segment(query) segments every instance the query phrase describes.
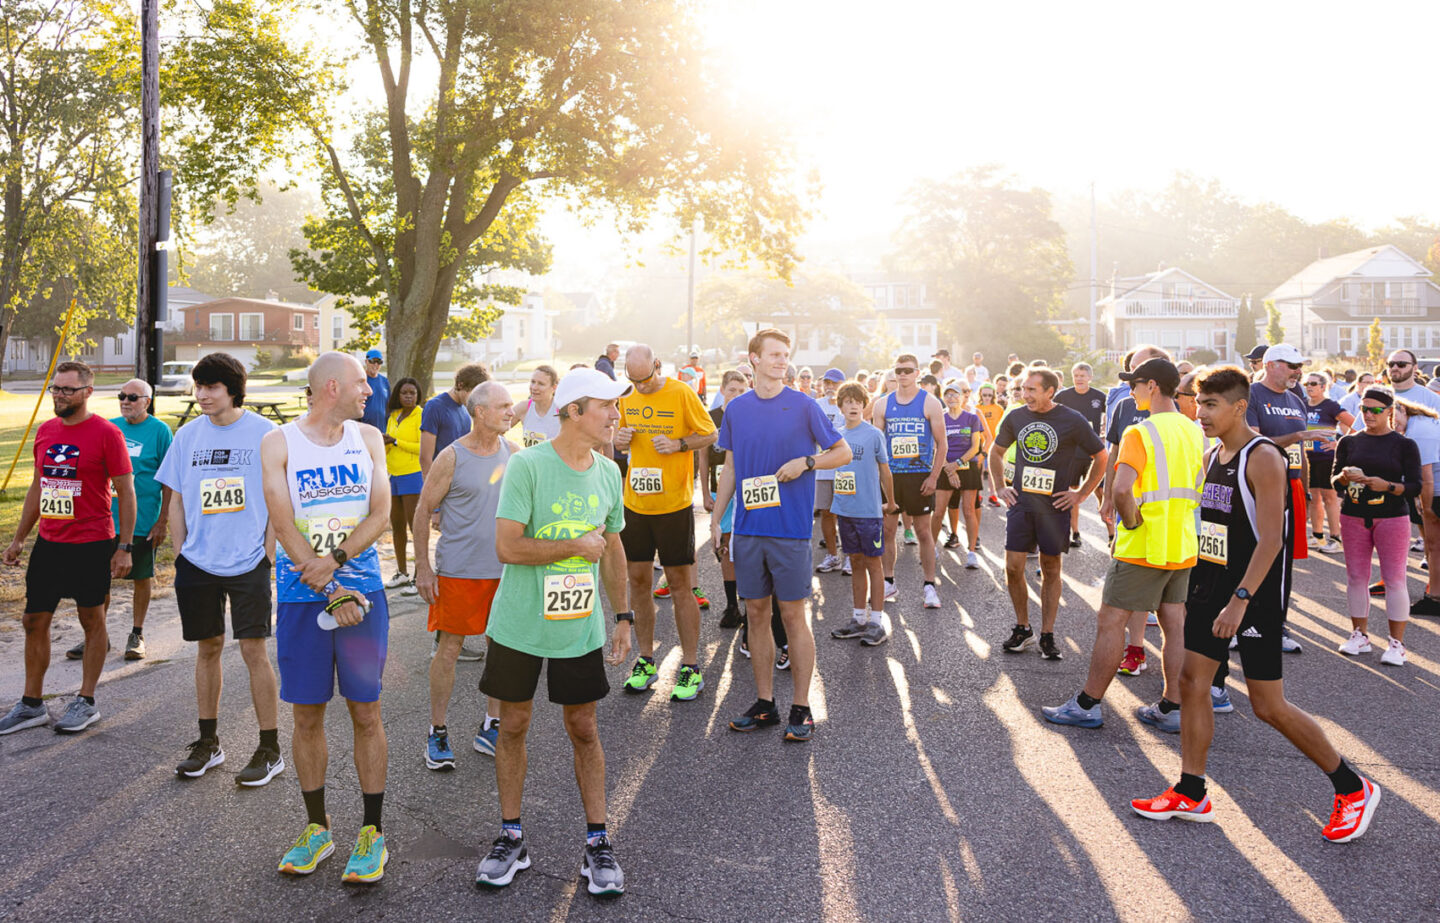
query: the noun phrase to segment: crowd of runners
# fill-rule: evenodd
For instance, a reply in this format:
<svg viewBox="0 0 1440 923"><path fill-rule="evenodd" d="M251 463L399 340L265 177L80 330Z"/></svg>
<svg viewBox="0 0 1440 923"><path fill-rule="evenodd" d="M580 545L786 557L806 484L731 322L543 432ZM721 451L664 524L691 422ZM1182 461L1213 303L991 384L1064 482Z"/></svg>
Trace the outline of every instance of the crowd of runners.
<svg viewBox="0 0 1440 923"><path fill-rule="evenodd" d="M1283 343L1250 354L1251 367L1194 368L1149 345L1126 355L1120 385L1102 393L1085 363L1062 372L1015 356L993 377L979 353L961 370L943 349L926 361L907 353L877 372L795 369L785 333L762 329L747 344L747 361L721 375L712 398L698 356L669 376L649 346L609 347L593 367L536 368L522 403L477 364L459 368L449 389L428 399L415 379L386 380L382 355L323 354L309 369L306 414L279 427L245 408L246 369L221 352L202 358L191 371L201 416L173 433L151 413L151 388L138 379L120 387L121 417L109 422L89 411L93 374L82 362L60 363L50 386L55 414L35 435L35 472L5 564L18 565L38 524L26 567L25 685L0 734L53 724L43 699L52 618L62 598L74 599L86 637L66 655L83 662L83 682L53 730L80 733L101 718L95 691L110 643L105 628L112 578L134 582L133 625L122 656L141 660L156 550L168 535L175 549L175 593L185 642L194 642L198 733L175 772L195 779L227 760L218 723L227 614L246 666L260 738L237 783L262 787L287 768L277 733L280 700L293 708L292 758L306 821L278 870L307 876L335 851L326 799L326 708L338 688L351 717L363 815L342 880L372 884L386 869L383 809L389 746L380 704L389 633L388 592L418 596L428 605L430 718L422 752L429 770L453 770L457 760L447 717L459 660L483 660L483 711L471 747L495 760L500 830L476 871L477 884L502 888L531 863L522 822L528 732L541 673L570 740L586 825L580 868L592 895L621 894L626 884L606 827L606 777L595 704L611 691L606 665L627 667L624 692L645 695L662 680L656 656L657 598L670 600L681 659L662 687L680 704L702 696L702 611L711 606L697 579L697 552L707 545L723 572L725 607L716 627L741 630L738 646L752 666L755 702L728 725L744 734L782 726L785 741L808 742L816 731L809 698L817 660L809 609L817 573L851 580L852 616L830 636L875 647L889 641L899 549L916 546L924 609L944 607L938 562L950 550L967 571L979 568L983 504L1005 507L1004 572L1015 620L1002 651L1062 660L1055 636L1065 554L1082 546L1079 511L1092 496L1112 542L1086 680L1068 701L1040 709L1047 721L1092 730L1104 725L1103 698L1114 677L1145 671L1144 626L1159 623L1163 693L1138 719L1182 740L1178 781L1161 795L1131 803L1143 817L1212 821L1205 766L1216 714L1234 710L1225 686L1234 649L1255 715L1281 732L1331 779L1335 794L1324 838L1345 843L1368 829L1382 792L1348 765L1314 719L1285 699L1282 654L1300 650L1285 628L1292 562L1312 550L1346 555L1350 657L1368 654L1371 597L1384 597L1388 634L1382 665L1404 667L1407 619L1440 613L1440 591L1410 603L1404 581L1413 523L1432 570L1440 547L1440 395L1420 384L1415 354L1397 349L1381 374L1331 378ZM387 579L375 543L389 530L397 568ZM788 712L775 699L774 670L793 675ZM1028 575L1039 571L1039 631L1033 626ZM711 532L696 539L698 498Z"/></svg>

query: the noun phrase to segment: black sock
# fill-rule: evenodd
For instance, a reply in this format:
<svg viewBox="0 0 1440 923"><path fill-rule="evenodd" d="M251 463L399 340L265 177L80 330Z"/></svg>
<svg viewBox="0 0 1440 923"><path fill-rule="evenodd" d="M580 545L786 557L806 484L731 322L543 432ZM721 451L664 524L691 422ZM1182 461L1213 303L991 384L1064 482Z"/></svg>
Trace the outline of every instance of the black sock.
<svg viewBox="0 0 1440 923"><path fill-rule="evenodd" d="M639 655L639 659L644 661L652 665L656 662L653 654L649 656L643 655Z"/></svg>
<svg viewBox="0 0 1440 923"><path fill-rule="evenodd" d="M259 731L260 741L260 746L278 753L279 749L278 738L278 729L262 730Z"/></svg>
<svg viewBox="0 0 1440 923"><path fill-rule="evenodd" d="M38 707L43 705L43 698L35 697L22 696L21 702L29 707Z"/></svg>
<svg viewBox="0 0 1440 923"><path fill-rule="evenodd" d="M936 581L926 580L922 582L924 586L934 586Z"/></svg>
<svg viewBox="0 0 1440 923"><path fill-rule="evenodd" d="M135 636L139 637L143 637L142 626L132 626L132 632Z"/></svg>
<svg viewBox="0 0 1440 923"><path fill-rule="evenodd" d="M325 789L323 785L321 787L312 791L301 791L306 810L308 822L328 828L328 821L325 810Z"/></svg>
<svg viewBox="0 0 1440 923"><path fill-rule="evenodd" d="M383 832L381 820L384 792L375 793L362 793L363 805L363 819L362 826L374 826L377 832Z"/></svg>
<svg viewBox="0 0 1440 923"><path fill-rule="evenodd" d="M448 733L448 729L446 725L433 726L432 724L431 729L432 733L439 733L444 734Z"/></svg>
<svg viewBox="0 0 1440 923"><path fill-rule="evenodd" d="M682 664L682 669L688 668L698 673L698 664Z"/></svg>
<svg viewBox="0 0 1440 923"><path fill-rule="evenodd" d="M95 702L94 696L79 695L79 698L85 701L88 705L94 706Z"/></svg>
<svg viewBox="0 0 1440 923"><path fill-rule="evenodd" d="M1206 782L1204 777L1190 774L1182 773L1180 781L1174 787L1175 792L1197 803L1202 801L1206 794Z"/></svg>
<svg viewBox="0 0 1440 923"><path fill-rule="evenodd" d="M515 840L523 839L523 828L521 823L521 819L517 817L513 819L502 819L502 832Z"/></svg>
<svg viewBox="0 0 1440 923"><path fill-rule="evenodd" d="M1172 702L1162 697L1158 704L1158 707L1161 714L1168 714L1174 711L1179 710L1181 706L1177 703Z"/></svg>
<svg viewBox="0 0 1440 923"><path fill-rule="evenodd" d="M1323 532L1319 531L1312 531L1312 534L1315 539L1319 540L1323 539Z"/></svg>
<svg viewBox="0 0 1440 923"><path fill-rule="evenodd" d="M727 606L738 608L737 581L733 580L725 580L724 584Z"/></svg>
<svg viewBox="0 0 1440 923"><path fill-rule="evenodd" d="M1363 786L1360 778L1346 762L1343 757L1337 769L1332 772L1327 773L1331 781L1337 795L1348 795L1360 791Z"/></svg>
<svg viewBox="0 0 1440 923"><path fill-rule="evenodd" d="M1094 708L1101 700L1090 696L1082 690L1077 695L1077 703L1083 709L1088 710Z"/></svg>
<svg viewBox="0 0 1440 923"><path fill-rule="evenodd" d="M792 704L790 711L788 724L798 724L803 723L804 719L810 715L810 707L797 704Z"/></svg>
<svg viewBox="0 0 1440 923"><path fill-rule="evenodd" d="M218 739L218 719L213 718L211 719L198 719L199 729L199 736L203 739Z"/></svg>
<svg viewBox="0 0 1440 923"><path fill-rule="evenodd" d="M769 711L775 711L775 701L772 699L758 699L756 702Z"/></svg>

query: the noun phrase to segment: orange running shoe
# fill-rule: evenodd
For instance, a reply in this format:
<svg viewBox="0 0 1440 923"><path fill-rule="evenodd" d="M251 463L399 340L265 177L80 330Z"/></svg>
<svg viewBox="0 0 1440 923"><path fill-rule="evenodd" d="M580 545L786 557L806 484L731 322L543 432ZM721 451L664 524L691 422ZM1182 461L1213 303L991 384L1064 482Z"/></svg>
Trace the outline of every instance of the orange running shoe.
<svg viewBox="0 0 1440 923"><path fill-rule="evenodd" d="M1147 669L1146 655L1143 647L1135 646L1126 646L1124 657L1118 671L1121 674L1131 676L1139 675Z"/></svg>
<svg viewBox="0 0 1440 923"><path fill-rule="evenodd" d="M1131 804L1134 811L1141 816L1156 820L1163 820L1174 818L1195 822L1209 823L1213 821L1213 805L1208 795L1201 801L1197 803L1177 793L1172 786L1156 798L1132 800Z"/></svg>
<svg viewBox="0 0 1440 923"><path fill-rule="evenodd" d="M653 597L661 599L666 599L670 598L670 589L667 580L663 577L653 591Z"/></svg>
<svg viewBox="0 0 1440 923"><path fill-rule="evenodd" d="M1362 776L1362 787L1360 791L1347 795L1336 795L1331 817L1322 832L1327 840L1334 843L1344 843L1356 839L1366 832L1381 798L1381 788Z"/></svg>

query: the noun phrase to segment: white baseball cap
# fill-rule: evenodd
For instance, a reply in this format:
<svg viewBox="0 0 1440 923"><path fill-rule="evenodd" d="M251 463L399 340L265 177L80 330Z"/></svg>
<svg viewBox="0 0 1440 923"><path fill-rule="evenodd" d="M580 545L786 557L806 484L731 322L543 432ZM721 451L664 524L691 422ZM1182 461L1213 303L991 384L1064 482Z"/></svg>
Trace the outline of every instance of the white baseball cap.
<svg viewBox="0 0 1440 923"><path fill-rule="evenodd" d="M1267 363L1277 361L1295 364L1304 364L1308 361L1297 348L1288 344L1283 343L1270 346L1265 352L1263 361Z"/></svg>
<svg viewBox="0 0 1440 923"><path fill-rule="evenodd" d="M570 371L562 377L556 389L553 405L558 409L584 398L607 400L617 399L630 393L632 386L625 380L613 380L603 372L592 368L578 368Z"/></svg>

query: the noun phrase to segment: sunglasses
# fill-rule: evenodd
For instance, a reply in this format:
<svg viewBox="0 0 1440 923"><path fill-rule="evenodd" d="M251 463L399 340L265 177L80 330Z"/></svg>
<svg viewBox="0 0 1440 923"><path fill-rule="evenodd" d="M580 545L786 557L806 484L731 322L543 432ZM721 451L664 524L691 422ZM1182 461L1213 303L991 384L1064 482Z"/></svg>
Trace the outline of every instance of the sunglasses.
<svg viewBox="0 0 1440 923"><path fill-rule="evenodd" d="M625 377L633 384L640 384L650 380L656 375L652 370L651 374L638 379L628 375Z"/></svg>
<svg viewBox="0 0 1440 923"><path fill-rule="evenodd" d="M914 374L919 370L915 368L905 367L897 367L893 370L896 375L905 375Z"/></svg>
<svg viewBox="0 0 1440 923"><path fill-rule="evenodd" d="M118 394L118 399L122 402L136 402L145 399L146 396L142 394L132 394L122 392Z"/></svg>
<svg viewBox="0 0 1440 923"><path fill-rule="evenodd" d="M76 393L91 387L91 386L72 387L51 385L48 389L52 395L72 396Z"/></svg>
<svg viewBox="0 0 1440 923"><path fill-rule="evenodd" d="M1176 391L1177 396L1191 397L1192 398L1197 396L1196 392Z"/></svg>
<svg viewBox="0 0 1440 923"><path fill-rule="evenodd" d="M1387 361L1387 366L1391 368L1403 368L1411 365L1414 363L1403 361Z"/></svg>
<svg viewBox="0 0 1440 923"><path fill-rule="evenodd" d="M1323 382L1316 381L1309 381L1305 382L1305 387L1321 387Z"/></svg>
<svg viewBox="0 0 1440 923"><path fill-rule="evenodd" d="M1302 368L1302 364L1298 363L1291 363L1287 362L1283 364L1291 370L1298 370Z"/></svg>
<svg viewBox="0 0 1440 923"><path fill-rule="evenodd" d="M1362 406L1363 412L1373 415L1377 415L1382 414L1388 410L1389 408L1385 406L1374 407L1366 406Z"/></svg>

